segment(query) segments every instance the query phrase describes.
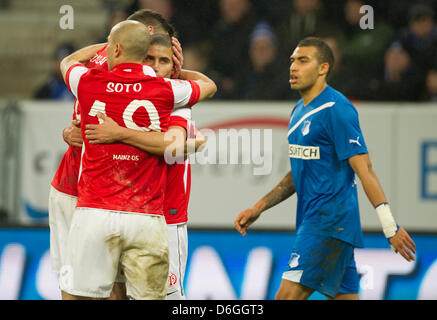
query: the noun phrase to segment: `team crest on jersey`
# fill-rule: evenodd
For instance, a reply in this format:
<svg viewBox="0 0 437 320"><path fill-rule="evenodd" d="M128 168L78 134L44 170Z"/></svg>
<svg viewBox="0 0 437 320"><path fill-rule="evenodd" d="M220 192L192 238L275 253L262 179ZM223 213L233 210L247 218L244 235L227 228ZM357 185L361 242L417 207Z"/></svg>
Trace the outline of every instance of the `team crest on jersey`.
<svg viewBox="0 0 437 320"><path fill-rule="evenodd" d="M168 277L168 285L170 286L174 286L177 282L177 277L174 273L170 273L170 275Z"/></svg>
<svg viewBox="0 0 437 320"><path fill-rule="evenodd" d="M299 265L299 261L300 255L296 253L293 252L290 257L289 266L291 268L295 268Z"/></svg>
<svg viewBox="0 0 437 320"><path fill-rule="evenodd" d="M310 131L310 129L311 121L305 120L302 127L301 131L303 136L306 136Z"/></svg>

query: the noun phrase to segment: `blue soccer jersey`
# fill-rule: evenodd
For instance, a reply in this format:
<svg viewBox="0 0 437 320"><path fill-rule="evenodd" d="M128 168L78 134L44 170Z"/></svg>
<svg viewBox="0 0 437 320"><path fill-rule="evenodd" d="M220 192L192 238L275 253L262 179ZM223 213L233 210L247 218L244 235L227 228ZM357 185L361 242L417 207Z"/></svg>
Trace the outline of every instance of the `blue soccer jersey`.
<svg viewBox="0 0 437 320"><path fill-rule="evenodd" d="M365 142L359 125L358 114L355 108L345 96L328 85L323 91L305 107L301 98L297 103L292 113L288 130L289 152L293 181L298 199L297 203L296 224L297 233L317 234L334 237L358 247L363 246L358 204L357 187L354 172L347 160L354 155L367 153Z"/></svg>

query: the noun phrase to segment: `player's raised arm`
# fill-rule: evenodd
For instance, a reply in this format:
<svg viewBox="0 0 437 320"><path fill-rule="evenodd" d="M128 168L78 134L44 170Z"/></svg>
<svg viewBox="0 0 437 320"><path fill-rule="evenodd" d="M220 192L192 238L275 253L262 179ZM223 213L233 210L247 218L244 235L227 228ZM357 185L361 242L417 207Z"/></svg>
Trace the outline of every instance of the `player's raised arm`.
<svg viewBox="0 0 437 320"><path fill-rule="evenodd" d="M66 57L61 61L60 66L61 72L65 81L66 74L70 67L76 64L84 64L90 60L94 55L106 45L106 43L101 43L103 44L97 44L88 46L78 50L70 55Z"/></svg>
<svg viewBox="0 0 437 320"><path fill-rule="evenodd" d="M209 99L213 97L217 90L217 87L213 80L210 79L210 78L203 74L199 72L183 69L182 69L180 73L180 79L183 80L191 80L195 82L199 85L200 91L199 101Z"/></svg>
<svg viewBox="0 0 437 320"><path fill-rule="evenodd" d="M257 202L254 206L243 211L239 213L234 222L236 230L245 236L247 232L247 228L257 220L261 214L261 213L278 204L288 198L295 193L295 189L291 172L290 170L279 183L273 189Z"/></svg>
<svg viewBox="0 0 437 320"><path fill-rule="evenodd" d="M372 168L372 165L368 154L358 154L348 159L349 163L354 171L360 179L364 190L369 200L375 208L383 229L384 234L396 252L399 252L407 261L411 261L415 260L414 255L416 253L415 248L415 243L408 234L402 227L398 227L395 221L382 188L376 175Z"/></svg>

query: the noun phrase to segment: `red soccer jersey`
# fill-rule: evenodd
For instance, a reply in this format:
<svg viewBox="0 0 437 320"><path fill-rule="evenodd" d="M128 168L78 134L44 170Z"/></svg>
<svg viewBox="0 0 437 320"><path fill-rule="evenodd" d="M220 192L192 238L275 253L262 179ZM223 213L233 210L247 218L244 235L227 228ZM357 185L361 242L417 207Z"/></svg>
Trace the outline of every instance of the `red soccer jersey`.
<svg viewBox="0 0 437 320"><path fill-rule="evenodd" d="M188 214L187 212L190 194L191 182L191 168L188 157L183 163L175 163L167 166L167 182L164 206L165 210L165 216L167 224L178 224L187 222L188 218ZM191 122L191 110L182 110L178 110L171 114L169 126L179 126L185 128L188 138L194 137L194 128Z"/></svg>
<svg viewBox="0 0 437 320"><path fill-rule="evenodd" d="M170 114L174 107L190 106L198 101L200 92L199 86L193 81L171 80L144 75L144 70L147 66L129 63L116 65L112 71L89 69L81 65L72 66L67 73L66 78L67 85L79 100L81 108L81 124L83 136L86 124L98 124L97 112L102 112L124 127L144 131L167 131ZM83 152L80 177L78 185L78 207L87 207L128 212L135 212L162 215L164 211L164 200L167 171L165 162L163 157L154 156L126 144L93 145L84 137Z"/></svg>
<svg viewBox="0 0 437 320"><path fill-rule="evenodd" d="M77 185L78 175L80 164L81 148L79 147L69 146L62 159L55 174L51 184L55 189L63 193L74 196L77 196ZM80 115L78 113L78 101L76 98L74 105L73 120L80 119Z"/></svg>
<svg viewBox="0 0 437 320"><path fill-rule="evenodd" d="M51 184L56 190L76 197L78 193L77 188L77 184L79 175L81 154L81 148L72 146L69 147L64 155L56 172ZM106 50L106 45L101 50L97 52L93 58L86 64L86 68L94 68L104 70L108 70ZM80 119L80 108L77 98L74 105L73 120ZM148 75L155 75L155 74L152 68L146 70Z"/></svg>

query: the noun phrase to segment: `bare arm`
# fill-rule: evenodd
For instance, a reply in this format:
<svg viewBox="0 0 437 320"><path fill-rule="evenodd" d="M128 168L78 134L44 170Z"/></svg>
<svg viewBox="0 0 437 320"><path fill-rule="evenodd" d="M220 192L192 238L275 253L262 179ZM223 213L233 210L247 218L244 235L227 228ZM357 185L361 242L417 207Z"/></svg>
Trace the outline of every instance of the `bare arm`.
<svg viewBox="0 0 437 320"><path fill-rule="evenodd" d="M182 69L180 73L180 79L183 80L192 80L196 82L199 86L200 88L200 94L199 101L211 98L213 97L217 90L216 84L210 78L203 74L199 72Z"/></svg>
<svg viewBox="0 0 437 320"><path fill-rule="evenodd" d="M142 132L121 127L123 133L120 137L119 142L133 146L145 151L162 157L163 155L173 157L180 156L180 157L184 155L184 150L186 138L186 131L183 127L177 126L170 126L167 132ZM169 153L165 154L167 150Z"/></svg>
<svg viewBox="0 0 437 320"><path fill-rule="evenodd" d="M254 207L255 208L262 213L267 210L285 200L295 193L295 190L291 172L290 170L277 185L268 193L255 204Z"/></svg>
<svg viewBox="0 0 437 320"><path fill-rule="evenodd" d="M235 221L235 226L238 232L245 236L247 232L247 228L258 219L261 213L278 204L288 198L295 193L295 189L292 177L291 170L284 177L274 188L256 203L253 207L240 212Z"/></svg>
<svg viewBox="0 0 437 320"><path fill-rule="evenodd" d="M97 116L104 121L98 125L90 124L86 125L85 136L91 144L97 144L122 143L127 144L152 154L161 156L165 155L166 151L169 152L168 156L181 156L187 154L187 144L194 143L196 152L202 144L206 142L203 136L200 136L199 139L189 139L186 142L186 131L183 127L177 126L170 126L167 132L152 132L154 131L144 132L135 130L119 126L114 120L99 112Z"/></svg>
<svg viewBox="0 0 437 320"><path fill-rule="evenodd" d="M61 61L60 66L61 72L65 82L65 77L68 70L72 65L77 64L84 64L90 60L94 55L106 45L106 43L101 43L103 44L97 44L85 47L76 51L70 55L66 57Z"/></svg>
<svg viewBox="0 0 437 320"><path fill-rule="evenodd" d="M369 200L375 208L383 203L387 203L387 200L375 172L373 171L371 162L368 154L359 154L348 159L348 161L354 171L360 179L364 190ZM416 253L415 248L415 244L407 232L401 227L399 227L395 234L389 238L389 241L395 251L400 253L407 261L412 261L416 258L412 255ZM385 221L386 217L381 217L378 213L378 218L379 218L383 228L384 229L386 223ZM390 221L395 224L390 211L386 215Z"/></svg>
<svg viewBox="0 0 437 320"><path fill-rule="evenodd" d="M180 127L170 127L168 131L167 140L164 132L156 132L152 131L146 132L131 129L120 126L111 118L101 113L97 113L97 117L104 121L100 124L86 124L85 137L89 140L90 144L101 144L122 143L127 144L155 155L164 155L165 150L168 145L174 142L176 138L182 134L182 139L177 139L182 141L182 150L185 134L185 129L179 130ZM174 139L170 139L169 137L174 137Z"/></svg>
<svg viewBox="0 0 437 320"><path fill-rule="evenodd" d="M387 199L376 175L372 168L372 165L368 154L359 154L348 159L350 165L354 171L360 179L364 190L369 200L374 207L382 203L387 202Z"/></svg>

